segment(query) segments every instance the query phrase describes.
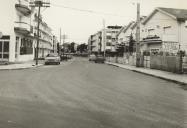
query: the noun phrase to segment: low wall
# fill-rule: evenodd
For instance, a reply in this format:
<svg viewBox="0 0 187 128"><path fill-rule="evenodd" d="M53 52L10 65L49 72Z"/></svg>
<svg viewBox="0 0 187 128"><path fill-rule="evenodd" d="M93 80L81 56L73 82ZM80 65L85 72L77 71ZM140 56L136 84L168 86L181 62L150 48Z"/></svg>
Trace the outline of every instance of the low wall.
<svg viewBox="0 0 187 128"><path fill-rule="evenodd" d="M187 57L185 57L187 56L183 57L183 64L182 65L184 74L185 73L187 73Z"/></svg>
<svg viewBox="0 0 187 128"><path fill-rule="evenodd" d="M181 69L180 68L180 57L174 56L162 56L156 55L158 56L151 56L150 59L150 67L151 69L155 69L167 71L177 73L179 73Z"/></svg>

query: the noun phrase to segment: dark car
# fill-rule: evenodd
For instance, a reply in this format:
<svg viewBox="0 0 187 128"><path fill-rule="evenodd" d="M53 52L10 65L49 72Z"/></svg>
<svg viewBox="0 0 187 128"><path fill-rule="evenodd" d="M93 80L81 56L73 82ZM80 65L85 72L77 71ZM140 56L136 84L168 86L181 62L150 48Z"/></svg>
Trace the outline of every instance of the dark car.
<svg viewBox="0 0 187 128"><path fill-rule="evenodd" d="M104 63L105 62L105 58L101 55L97 55L99 56L96 56L95 63Z"/></svg>

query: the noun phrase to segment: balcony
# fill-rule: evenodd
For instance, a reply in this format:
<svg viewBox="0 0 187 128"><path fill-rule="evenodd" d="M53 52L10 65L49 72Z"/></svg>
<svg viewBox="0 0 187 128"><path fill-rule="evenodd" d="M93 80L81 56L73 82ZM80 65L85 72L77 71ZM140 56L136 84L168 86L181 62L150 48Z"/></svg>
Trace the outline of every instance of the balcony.
<svg viewBox="0 0 187 128"><path fill-rule="evenodd" d="M29 35L28 34L32 33L33 27L31 27L28 23L22 22L15 22L15 24L14 28L15 32L19 32L18 33Z"/></svg>
<svg viewBox="0 0 187 128"><path fill-rule="evenodd" d="M19 11L24 15L30 15L31 14L31 10L29 6L29 1L27 0L17 0L19 1L15 4L15 8Z"/></svg>

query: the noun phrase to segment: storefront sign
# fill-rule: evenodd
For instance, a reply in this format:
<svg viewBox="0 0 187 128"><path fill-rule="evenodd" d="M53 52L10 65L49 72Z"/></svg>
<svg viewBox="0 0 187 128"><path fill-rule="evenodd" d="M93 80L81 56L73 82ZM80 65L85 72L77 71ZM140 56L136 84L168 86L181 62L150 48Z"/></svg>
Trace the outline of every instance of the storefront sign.
<svg viewBox="0 0 187 128"><path fill-rule="evenodd" d="M173 53L177 53L177 52L179 48L179 44L176 42L164 42L163 45L163 50L166 52Z"/></svg>

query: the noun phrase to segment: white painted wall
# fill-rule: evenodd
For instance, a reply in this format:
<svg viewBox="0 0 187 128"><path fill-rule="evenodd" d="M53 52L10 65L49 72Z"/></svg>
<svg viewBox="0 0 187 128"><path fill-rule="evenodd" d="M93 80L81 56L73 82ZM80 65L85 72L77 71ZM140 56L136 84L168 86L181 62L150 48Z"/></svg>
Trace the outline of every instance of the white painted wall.
<svg viewBox="0 0 187 128"><path fill-rule="evenodd" d="M0 20L1 18L0 23L0 31L2 31L4 35L11 35L9 34L13 33L13 29L14 25L13 20L14 22L14 12L15 14L14 9L15 7L14 0L3 0L3 2L1 2L0 7L0 16L1 16Z"/></svg>
<svg viewBox="0 0 187 128"><path fill-rule="evenodd" d="M144 31L141 35L141 39L144 38L145 38L149 35L156 35L160 37L160 38L163 42L162 46L163 47L157 46L153 46L156 47L160 47L161 50L165 50L165 48L167 45L163 45L166 41L167 44L169 42L174 44L171 45L176 45L175 47L179 48L179 42L181 42L181 44L184 44L187 40L186 36L185 38L185 33L187 33L187 31L184 27L184 24L180 25L180 23L174 18L162 12L158 11L151 17L151 18L143 27L143 31ZM155 29L150 31L149 31L150 29ZM177 51L176 49L175 52ZM168 46L170 46L169 44Z"/></svg>
<svg viewBox="0 0 187 128"><path fill-rule="evenodd" d="M176 20L165 14L161 12L159 12L157 11L149 21L145 24L143 28L144 28L144 34L140 35L143 36L140 38L144 38L148 36L149 34L148 30L150 29L154 29L151 33L155 35L158 35L162 40L163 36L166 36L165 38L166 38L167 42L169 40L172 41L174 40L171 40L172 39L171 37L171 36L178 37L178 24ZM167 27L170 26L172 27L168 29L170 29L168 33L164 33L164 27ZM170 39L168 39L167 38L167 35Z"/></svg>
<svg viewBox="0 0 187 128"><path fill-rule="evenodd" d="M186 26L184 21L182 24L181 22L181 35L180 39L181 41L180 46L181 44L181 50L185 50L187 54L187 23Z"/></svg>

